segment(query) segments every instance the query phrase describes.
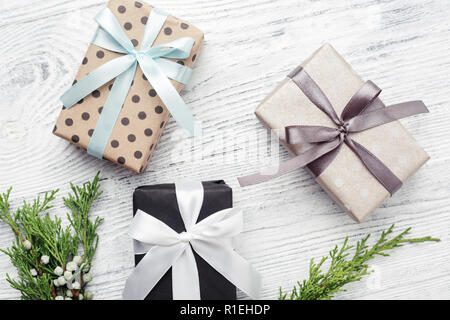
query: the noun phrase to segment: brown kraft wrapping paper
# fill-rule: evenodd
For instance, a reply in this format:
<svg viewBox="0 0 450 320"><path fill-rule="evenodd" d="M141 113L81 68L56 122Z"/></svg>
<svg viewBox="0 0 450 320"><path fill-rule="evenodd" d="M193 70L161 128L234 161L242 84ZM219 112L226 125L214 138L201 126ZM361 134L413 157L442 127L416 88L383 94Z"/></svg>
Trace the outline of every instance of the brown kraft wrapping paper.
<svg viewBox="0 0 450 320"><path fill-rule="evenodd" d="M170 115L163 103L144 76L142 71L138 65L133 83L121 111L105 150L103 158L126 167L136 172L141 172L145 170L161 137ZM53 133L58 136L67 140L86 150L102 109L114 80L112 80L91 94L69 109L63 108L57 120ZM143 36L148 17L152 7L144 2L128 0L109 0L108 7L118 20L126 34L132 41L137 50L141 47L139 43ZM182 37L192 37L195 41L189 58L182 60L173 60L188 67L193 68L204 37L203 33L193 25L169 15L153 45L166 43ZM122 55L91 44L88 49L74 81L82 78L103 64ZM170 80L179 93L183 88L183 84Z"/></svg>
<svg viewBox="0 0 450 320"><path fill-rule="evenodd" d="M364 166L357 156L345 143L334 160L316 179L319 183L339 205L345 211L357 222L361 222L383 202L390 196L389 192L380 184ZM287 147L293 154L298 155L307 149L307 145L288 145L285 140L283 127L294 125L317 125L335 127L334 123L306 97L297 85L287 77L258 107L255 113L265 126L271 129L277 129L281 143ZM428 154L420 147L408 131L404 128L400 122L396 121L361 132L352 134L352 139L364 146L378 158L403 182L421 167L429 158ZM331 45L325 44L301 65L324 92L339 115L352 96L360 89L364 82L352 69L349 65L335 50Z"/></svg>

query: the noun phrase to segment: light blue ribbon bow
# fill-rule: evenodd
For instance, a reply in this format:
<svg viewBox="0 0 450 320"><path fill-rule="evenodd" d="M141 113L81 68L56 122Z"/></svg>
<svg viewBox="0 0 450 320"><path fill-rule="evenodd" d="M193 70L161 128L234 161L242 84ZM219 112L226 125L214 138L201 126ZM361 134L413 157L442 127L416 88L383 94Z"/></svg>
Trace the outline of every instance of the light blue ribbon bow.
<svg viewBox="0 0 450 320"><path fill-rule="evenodd" d="M140 50L136 51L132 43L122 29L114 14L106 7L95 18L100 27L97 32L92 43L105 49L126 54L108 62L96 69L80 80L61 96L61 100L65 108L70 108L82 99L111 80L116 78L98 121L86 151L92 155L101 159L118 117L133 81L138 62L144 74L155 90L173 117L181 127L187 130L191 136L201 135L201 129L190 111L168 78L186 84L193 70L166 58L185 59L189 57L195 40L189 37L183 37L163 45L152 46L167 18L166 14L154 8L151 12L147 23Z"/></svg>

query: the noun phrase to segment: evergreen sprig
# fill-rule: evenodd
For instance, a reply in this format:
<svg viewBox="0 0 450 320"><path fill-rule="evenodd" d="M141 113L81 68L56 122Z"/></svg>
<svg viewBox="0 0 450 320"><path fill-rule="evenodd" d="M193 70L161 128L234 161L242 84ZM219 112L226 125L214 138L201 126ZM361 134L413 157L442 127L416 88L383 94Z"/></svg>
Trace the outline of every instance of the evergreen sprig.
<svg viewBox="0 0 450 320"><path fill-rule="evenodd" d="M404 243L415 243L433 241L439 243L440 239L430 237L414 238L409 239L404 237L410 232L411 228L407 229L391 239L387 237L392 234L394 229L394 224L388 230L383 231L378 241L370 248L367 244L370 234L356 243L356 247L348 244L348 236L344 241L343 245L339 248L337 245L329 252L329 256L322 257L319 263L315 263L313 258L310 262L309 275L309 279L299 282L290 293L284 293L280 287L280 300L329 300L333 298L336 293L347 290L341 288L346 284L359 281L365 276L371 273L367 262L378 255L383 256L390 256L386 251L403 246ZM321 269L326 260L330 260L330 266L325 274ZM353 257L349 258L351 249L355 249Z"/></svg>
<svg viewBox="0 0 450 320"><path fill-rule="evenodd" d="M9 199L12 188L0 195L0 220L9 225L15 235L15 240L10 248L0 251L9 256L12 263L18 272L18 277L13 279L9 274L7 280L13 288L20 291L24 300L76 299L89 298L93 295L85 290L87 283L91 278L89 272L91 268L92 260L98 245L98 237L97 230L103 219L97 217L93 222L89 218L89 214L92 204L101 194L98 173L92 181L79 186L70 185L72 192L63 200L70 212L66 215L71 225L62 227L62 220L57 217L51 217L47 211L53 207L49 204L54 200L58 190L45 193L44 198L38 197L31 203L24 201L22 206L13 213L10 209ZM71 272L71 278L67 272Z"/></svg>

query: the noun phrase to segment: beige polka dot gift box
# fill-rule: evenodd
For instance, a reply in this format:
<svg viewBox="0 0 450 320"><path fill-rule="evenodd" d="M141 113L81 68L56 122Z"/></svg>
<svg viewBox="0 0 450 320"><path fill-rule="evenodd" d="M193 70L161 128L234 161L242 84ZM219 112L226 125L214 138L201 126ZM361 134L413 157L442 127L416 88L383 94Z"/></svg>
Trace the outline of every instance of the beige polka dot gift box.
<svg viewBox="0 0 450 320"><path fill-rule="evenodd" d="M130 79L129 91L113 125L111 134L104 142L104 152L99 156L137 172L145 170L154 152L170 116L169 112L162 100L158 91L150 83L138 63L133 80ZM96 128L116 79L115 78L93 91L69 108L63 108L54 127L54 134L88 151L91 140L95 134ZM204 37L203 33L191 24L169 15L161 23L159 33L155 34L155 38L152 47L173 42L182 38L191 38L193 44L189 49L188 56L182 59L168 55L165 59L174 62L168 70L191 69L194 65ZM136 51L140 50L146 28L152 11L159 12L144 2L129 0L110 0L107 7L114 16L111 20L116 20ZM93 43L89 47L76 76L74 83L75 84L98 68L124 55ZM174 89L175 94L182 90L184 84L167 76ZM155 18L160 19L160 15Z"/></svg>
<svg viewBox="0 0 450 320"><path fill-rule="evenodd" d="M369 161L379 159L387 168L371 173L358 156L346 143L342 144L330 158L325 169L317 175L317 167L313 162L306 167L315 175L318 182L340 206L358 222L362 221L391 195L387 188L379 182L390 178L382 177L378 180L375 176L379 173L385 174L389 169L398 183L393 188L398 189L404 181L420 168L429 158L428 154L419 146L415 140L399 121L386 118L407 112L406 107L411 107L405 103L394 108L394 113L386 112L374 122L390 122L359 132L343 132L342 136L349 135L354 143L362 146L370 152ZM328 99L336 114L340 115L357 93L361 93L364 83L343 58L337 53L333 47L327 44L318 50L298 68L282 81L274 91L262 101L255 113L265 126L271 129L283 129L289 126L325 126L329 128L337 128L334 122L318 107L323 101L312 102L308 90L315 91L310 82L314 81ZM312 146L307 143L287 143L287 131L277 130L281 142L297 157ZM388 109L375 94L375 99L368 104L378 109ZM423 112L427 112L426 107L419 100L411 103L413 108L418 108ZM300 78L292 77L299 70L304 73ZM253 174L246 183L251 184L256 180ZM326 139L308 137L305 139L325 141ZM305 86L306 90L300 90L299 84ZM326 155L319 159L326 162ZM327 129L326 134L331 133L332 129ZM371 88L378 88L372 83Z"/></svg>

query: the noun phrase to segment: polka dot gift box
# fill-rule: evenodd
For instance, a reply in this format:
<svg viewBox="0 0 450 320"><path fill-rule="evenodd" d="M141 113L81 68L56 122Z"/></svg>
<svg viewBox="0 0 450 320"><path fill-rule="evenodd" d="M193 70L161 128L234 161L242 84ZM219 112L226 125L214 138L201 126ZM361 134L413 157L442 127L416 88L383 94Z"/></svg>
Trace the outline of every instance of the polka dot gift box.
<svg viewBox="0 0 450 320"><path fill-rule="evenodd" d="M85 91L87 95L73 103L69 108L65 102L54 129L54 134L77 145L100 158L109 160L137 172L141 172L145 170L155 150L167 122L171 115L163 101L172 101L176 97L178 103L184 104L178 95L187 81L194 65L204 37L201 31L189 23L165 14L143 2L128 0L111 0L103 11L96 19L100 26L94 39L83 59L71 90L75 88L83 94L85 83L81 84L89 76L94 78L100 68L103 76L111 76L109 80L92 91ZM153 61L157 61L161 70L165 72L166 87L161 88L160 81L154 82L145 75L153 76L153 62L150 62L149 72L144 74L139 55L143 45L148 47L152 55L158 50L164 54L161 58L156 57ZM117 44L121 34L126 35L124 47L129 43L128 52L136 57L135 73L114 74L116 68L108 65L113 60L124 61L126 52ZM103 126L111 128L107 134L101 133ZM112 29L117 34L116 38L109 36ZM123 92L123 105L117 95ZM146 33L146 26L151 23L152 27ZM153 31L154 40L150 40ZM116 105L116 111L110 104ZM170 50L166 55L163 50ZM133 60L129 60L132 68ZM96 79L89 79L95 83ZM167 85L171 86L167 92Z"/></svg>
<svg viewBox="0 0 450 320"><path fill-rule="evenodd" d="M335 50L332 46L327 44L322 47L280 83L276 89L259 105L255 113L265 126L271 129L283 129L290 126L320 126L323 137L289 136L282 130L278 130L281 143L285 145L297 158L318 145L333 144L334 139L343 139L336 142L346 142L337 146L333 151L313 160L306 168L313 173L319 183L341 207L353 217L357 222L361 222L395 191L400 187L402 183L415 172L429 159L428 155L395 117L386 116L372 119L378 121L377 125L361 131L352 131L352 127L355 123L354 118L349 121L345 119L343 110L348 108L352 101L358 103L362 101L360 115L366 116L369 112L380 113L395 106L396 112L404 116L410 107L420 113L428 111L420 100L387 107L377 97L380 89L371 82L364 82ZM384 165L381 171L371 173L354 150L354 145L363 147L371 153L364 158L373 163L379 161ZM317 105L327 105L325 100L329 100L329 108L335 110L336 118L342 115L343 120L333 120ZM369 88L375 89L373 95L366 101L354 98L365 90L370 92ZM241 179L241 185L256 183L255 174ZM318 141L314 144L291 142L293 137L311 142ZM352 150L345 139L348 135L353 142ZM324 92L320 100L316 88ZM393 186L389 192L389 183L380 183L394 181ZM341 122L341 126L337 129L336 122ZM381 176L388 171L388 178ZM382 121L389 123L378 125ZM374 177L379 173L378 179Z"/></svg>

